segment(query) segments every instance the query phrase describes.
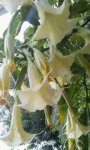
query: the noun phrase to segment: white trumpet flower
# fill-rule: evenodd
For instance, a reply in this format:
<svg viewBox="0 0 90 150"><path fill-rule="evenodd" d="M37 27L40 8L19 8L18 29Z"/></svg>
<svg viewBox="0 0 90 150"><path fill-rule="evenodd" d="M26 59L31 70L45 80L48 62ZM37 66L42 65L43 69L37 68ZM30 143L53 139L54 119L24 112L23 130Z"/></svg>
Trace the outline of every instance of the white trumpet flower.
<svg viewBox="0 0 90 150"><path fill-rule="evenodd" d="M0 4L4 5L4 6L7 10L8 11L12 13L15 11L16 11L17 7L24 4L31 4L32 2L32 0L18 0L12 1L14 0L0 0Z"/></svg>
<svg viewBox="0 0 90 150"><path fill-rule="evenodd" d="M8 133L5 135L1 137L0 136L0 140L2 140L8 145L13 147L21 144L24 143L30 142L35 136L35 134L30 134L24 131L23 127L22 129L21 118L21 112L20 107L18 107L15 103L13 107L12 114L11 125Z"/></svg>
<svg viewBox="0 0 90 150"><path fill-rule="evenodd" d="M90 126L85 126L80 123L77 117L72 111L69 107L68 111L66 123L66 134L68 138L76 140L79 138L80 138L81 135L85 135L90 132Z"/></svg>
<svg viewBox="0 0 90 150"><path fill-rule="evenodd" d="M76 23L76 20L74 19L69 19L69 15L70 15L69 11L69 7L68 3L64 0L64 1L60 7L58 8L54 8L45 1L40 1L37 3L35 3L36 6L39 14L40 20L41 21L40 24L33 37L32 40L38 40L44 38L48 38L50 41L50 43L55 45L61 41L67 34L71 32L74 27Z"/></svg>
<svg viewBox="0 0 90 150"><path fill-rule="evenodd" d="M62 93L62 89L59 88L57 84L56 85L56 89L52 88L52 87L49 82L48 83L47 77L42 81L41 77L36 67L37 66L35 66L31 63L29 63L28 69L28 73L30 88L27 88L27 87L21 90L19 90L18 89L17 94L21 102L21 107L25 108L26 109L31 112L33 112L37 110L42 110L48 105L53 106L51 105L57 104L58 100L59 100Z"/></svg>
<svg viewBox="0 0 90 150"><path fill-rule="evenodd" d="M62 88L60 91L59 86L57 89L53 89L49 84L47 81L46 81L39 90L35 91L33 91L29 88L27 88L23 90L19 90L18 89L17 94L21 102L21 105L20 106L30 112L35 112L37 110L42 110L48 105L53 106L51 105L57 104L58 100L59 100L62 93Z"/></svg>

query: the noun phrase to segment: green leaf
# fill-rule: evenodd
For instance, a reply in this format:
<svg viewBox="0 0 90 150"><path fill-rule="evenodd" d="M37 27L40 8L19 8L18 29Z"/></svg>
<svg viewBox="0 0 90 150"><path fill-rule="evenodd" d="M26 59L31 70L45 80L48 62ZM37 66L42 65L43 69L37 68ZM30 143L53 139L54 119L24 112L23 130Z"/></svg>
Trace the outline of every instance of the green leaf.
<svg viewBox="0 0 90 150"><path fill-rule="evenodd" d="M80 17L80 16L85 14L89 9L90 11L90 5L84 0L79 0L79 1L74 3L74 4L70 6L70 12L71 16L70 14L71 19L73 17Z"/></svg>
<svg viewBox="0 0 90 150"><path fill-rule="evenodd" d="M16 83L16 89L20 89L22 84L24 80L24 79L27 69L26 65L25 67L23 67L20 73Z"/></svg>

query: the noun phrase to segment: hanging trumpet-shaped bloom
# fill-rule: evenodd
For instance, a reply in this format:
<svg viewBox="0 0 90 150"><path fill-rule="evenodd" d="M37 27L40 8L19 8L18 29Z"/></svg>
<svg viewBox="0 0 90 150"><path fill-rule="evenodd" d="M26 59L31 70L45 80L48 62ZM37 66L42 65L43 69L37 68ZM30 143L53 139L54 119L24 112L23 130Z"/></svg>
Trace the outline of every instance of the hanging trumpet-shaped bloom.
<svg viewBox="0 0 90 150"><path fill-rule="evenodd" d="M42 110L48 105L53 106L51 105L57 104L57 103L60 98L62 90L60 91L61 90L56 90L52 89L50 85L48 83L44 83L44 85L37 91L32 91L29 87L27 90L27 88L23 90L18 90L17 93L20 100L22 104L20 106L28 111L33 112L35 112L37 110Z"/></svg>
<svg viewBox="0 0 90 150"><path fill-rule="evenodd" d="M2 140L8 144L8 145L13 147L21 144L24 143L30 142L35 136L35 134L30 134L24 131L23 127L22 129L21 118L21 112L20 107L19 107L15 104L14 104L12 112L11 126L10 127L9 132L5 135L1 137L0 136L0 140Z"/></svg>
<svg viewBox="0 0 90 150"><path fill-rule="evenodd" d="M57 103L60 98L62 91L63 90L59 88L57 84L56 85L56 89L52 88L52 87L48 81L46 77L42 82L42 80L41 75L39 73L35 65L29 63L28 73L30 88L25 88L21 90L19 90L18 89L17 94L21 102L21 107L25 108L26 109L31 112L33 112L37 110L42 110L47 106L45 105L49 105L51 106L55 104L57 104Z"/></svg>
<svg viewBox="0 0 90 150"><path fill-rule="evenodd" d="M8 66L4 63L0 66L0 96L2 100L5 99L6 99L8 90L9 89L10 79L9 74L9 70Z"/></svg>
<svg viewBox="0 0 90 150"><path fill-rule="evenodd" d="M33 40L39 40L37 39L47 38L49 39L51 44L55 44L56 45L58 43L74 28L75 24L76 21L72 19L69 19L69 15L70 15L69 11L69 7L68 3L64 0L64 1L60 7L58 8L54 8L45 1L44 0L42 1L37 2L39 3L35 3L36 6L39 14L40 20L41 21L40 24L33 37Z"/></svg>
<svg viewBox="0 0 90 150"><path fill-rule="evenodd" d="M8 30L5 36L4 43L4 49L7 62L8 66L10 71L14 71L16 68L15 61L14 63L14 58L13 45L14 44L13 41L13 37L11 33L8 31L10 30Z"/></svg>
<svg viewBox="0 0 90 150"><path fill-rule="evenodd" d="M31 4L32 0L14 0L16 1L10 0L0 0L0 4L4 5L4 6L7 10L7 11L11 12L11 13L15 11L19 5L27 4Z"/></svg>
<svg viewBox="0 0 90 150"><path fill-rule="evenodd" d="M49 60L49 65L52 71L51 74L52 72L53 77L63 76L61 77L67 76L71 76L70 68L72 65L74 61L75 57L75 53L69 54L71 55L63 56L60 52L56 51L55 57L50 61Z"/></svg>
<svg viewBox="0 0 90 150"><path fill-rule="evenodd" d="M71 109L68 109L68 111L66 123L66 131L67 137L75 140L79 138L81 135L86 135L89 131L90 133L90 126L85 126L80 123L77 117L72 111Z"/></svg>

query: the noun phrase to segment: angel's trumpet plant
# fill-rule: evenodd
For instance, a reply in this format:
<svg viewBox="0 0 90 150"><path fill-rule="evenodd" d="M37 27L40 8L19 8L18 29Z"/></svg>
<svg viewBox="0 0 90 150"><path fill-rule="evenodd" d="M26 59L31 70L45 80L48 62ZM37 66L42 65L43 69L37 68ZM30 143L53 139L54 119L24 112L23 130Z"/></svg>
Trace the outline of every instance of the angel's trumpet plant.
<svg viewBox="0 0 90 150"><path fill-rule="evenodd" d="M8 66L4 63L0 66L0 95L1 103L4 101L6 101L9 87L10 81L9 70Z"/></svg>
<svg viewBox="0 0 90 150"><path fill-rule="evenodd" d="M50 43L55 45L61 41L68 33L70 33L75 26L76 22L74 19L69 19L70 12L69 11L69 6L66 0L64 0L61 6L57 8L53 8L47 1L42 0L41 2L41 0L37 3L35 3L36 6L39 14L40 20L40 24L33 37L33 40L36 40L44 38L48 38L50 41Z"/></svg>
<svg viewBox="0 0 90 150"><path fill-rule="evenodd" d="M26 143L30 142L35 136L35 134L30 134L23 130L25 129L22 128L21 117L21 110L20 110L21 108L17 106L17 105L16 101L13 107L12 114L11 125L9 130L7 134L1 137L0 136L0 140L4 141L7 145L12 146L12 147L17 146L23 143L25 144Z"/></svg>
<svg viewBox="0 0 90 150"><path fill-rule="evenodd" d="M17 94L22 104L21 103L21 107L25 108L26 109L31 112L33 112L37 110L42 110L48 105L53 106L51 105L57 104L57 103L60 98L62 91L63 90L59 88L57 84L56 85L56 89L53 89L47 79L46 77L43 81L41 75L38 71L38 70L34 64L30 62L28 62L28 72L29 82L30 88L28 88L24 86L25 87L21 89L23 90L19 90L18 89Z"/></svg>

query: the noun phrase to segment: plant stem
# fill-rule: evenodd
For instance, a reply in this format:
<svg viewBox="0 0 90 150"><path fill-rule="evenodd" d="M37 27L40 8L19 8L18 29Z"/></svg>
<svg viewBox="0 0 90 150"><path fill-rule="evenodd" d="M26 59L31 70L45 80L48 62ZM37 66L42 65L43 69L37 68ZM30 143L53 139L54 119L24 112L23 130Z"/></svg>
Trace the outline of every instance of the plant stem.
<svg viewBox="0 0 90 150"><path fill-rule="evenodd" d="M49 106L46 106L44 110L45 116L47 122L47 126L52 128L53 126L52 120L50 115Z"/></svg>
<svg viewBox="0 0 90 150"><path fill-rule="evenodd" d="M74 150L74 140L69 138L68 139L68 149L70 150Z"/></svg>

